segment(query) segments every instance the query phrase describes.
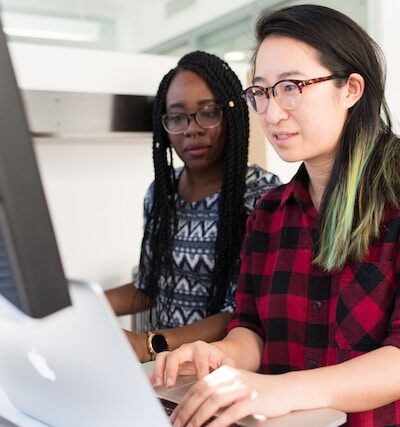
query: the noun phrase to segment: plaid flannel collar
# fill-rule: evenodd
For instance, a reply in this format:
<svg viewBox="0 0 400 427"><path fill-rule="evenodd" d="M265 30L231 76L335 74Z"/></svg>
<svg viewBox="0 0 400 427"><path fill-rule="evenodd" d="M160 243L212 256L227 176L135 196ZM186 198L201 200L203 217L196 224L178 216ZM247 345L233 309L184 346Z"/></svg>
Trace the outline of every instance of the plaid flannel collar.
<svg viewBox="0 0 400 427"><path fill-rule="evenodd" d="M298 170L291 180L287 185L282 195L281 200L280 207L282 208L293 201L297 203L305 214L315 217L317 216L317 212L314 207L308 190L309 176L306 168L303 162Z"/></svg>

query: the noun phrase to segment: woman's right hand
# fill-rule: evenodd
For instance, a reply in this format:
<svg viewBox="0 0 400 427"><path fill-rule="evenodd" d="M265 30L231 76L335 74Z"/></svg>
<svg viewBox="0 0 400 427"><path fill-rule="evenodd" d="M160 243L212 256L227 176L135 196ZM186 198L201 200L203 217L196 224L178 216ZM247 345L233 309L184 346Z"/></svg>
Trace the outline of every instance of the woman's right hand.
<svg viewBox="0 0 400 427"><path fill-rule="evenodd" d="M234 367L234 362L225 352L220 342L211 344L201 341L197 341L189 344L184 344L177 349L171 352L163 352L157 355L154 369L150 379L151 382L155 387L163 385L170 387L175 386L177 375L196 375L199 380L211 372L223 365L228 365Z"/></svg>

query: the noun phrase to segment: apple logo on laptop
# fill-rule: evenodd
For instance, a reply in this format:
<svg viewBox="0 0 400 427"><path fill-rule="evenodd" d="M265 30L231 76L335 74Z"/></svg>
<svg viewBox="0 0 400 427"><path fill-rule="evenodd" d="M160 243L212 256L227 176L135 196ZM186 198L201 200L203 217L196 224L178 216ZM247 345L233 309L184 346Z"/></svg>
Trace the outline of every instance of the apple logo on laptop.
<svg viewBox="0 0 400 427"><path fill-rule="evenodd" d="M28 357L30 361L34 367L43 378L53 381L57 380L56 379L56 375L54 371L50 368L44 356L37 351L35 347L33 347L29 350L28 355Z"/></svg>

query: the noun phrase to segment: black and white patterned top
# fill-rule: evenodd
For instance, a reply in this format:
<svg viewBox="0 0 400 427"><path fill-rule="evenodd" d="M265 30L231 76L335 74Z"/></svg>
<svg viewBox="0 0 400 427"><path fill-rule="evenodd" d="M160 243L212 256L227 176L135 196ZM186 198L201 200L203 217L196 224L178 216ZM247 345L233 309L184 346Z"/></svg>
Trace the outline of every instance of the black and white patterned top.
<svg viewBox="0 0 400 427"><path fill-rule="evenodd" d="M214 249L217 233L219 191L200 201L186 203L176 193L175 197L177 220L177 230L175 236L173 248L174 271L176 284L168 309L170 313L169 319L166 311L167 291L167 284L164 278L160 278L159 282L160 290L154 308L154 319L158 319L158 323L150 326L158 329L182 326L206 317L207 313L207 299L212 280L212 274L214 266ZM247 213L251 211L262 194L281 183L279 178L275 175L262 169L258 166L253 165L248 167L246 179L246 189L244 199L244 203ZM221 311L232 313L235 307L235 295L237 275L239 271L239 260L237 273L231 282ZM145 278L148 273L145 257L145 268L134 275L133 282L137 288L146 294ZM148 220L153 202L153 184L151 184L145 196L144 203L144 222ZM175 172L178 177L183 168L177 168Z"/></svg>

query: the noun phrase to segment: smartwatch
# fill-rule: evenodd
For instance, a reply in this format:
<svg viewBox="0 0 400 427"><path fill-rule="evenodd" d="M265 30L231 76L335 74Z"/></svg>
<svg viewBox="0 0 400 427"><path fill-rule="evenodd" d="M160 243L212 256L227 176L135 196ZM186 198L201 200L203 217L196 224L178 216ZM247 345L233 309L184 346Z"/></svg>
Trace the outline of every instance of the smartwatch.
<svg viewBox="0 0 400 427"><path fill-rule="evenodd" d="M168 349L168 342L165 336L161 334L154 331L147 331L147 348L152 360L154 361L155 360L158 353L169 350Z"/></svg>

